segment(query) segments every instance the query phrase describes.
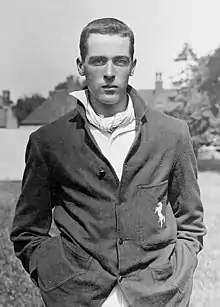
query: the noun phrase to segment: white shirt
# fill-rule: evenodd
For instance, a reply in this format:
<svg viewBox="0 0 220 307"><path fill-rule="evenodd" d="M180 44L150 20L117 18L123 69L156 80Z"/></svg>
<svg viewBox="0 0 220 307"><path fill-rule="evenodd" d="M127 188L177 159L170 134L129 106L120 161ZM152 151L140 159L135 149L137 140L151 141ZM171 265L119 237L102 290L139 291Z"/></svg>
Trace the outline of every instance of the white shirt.
<svg viewBox="0 0 220 307"><path fill-rule="evenodd" d="M114 169L120 181L122 174L124 161L135 138L135 117L128 125L124 126L118 127L111 133L99 129L95 126L89 123L89 128L99 147L102 152L109 161ZM101 307L128 307L127 301L118 285L117 284ZM83 103L86 109L88 103L87 98L84 91L76 91L69 94L75 97ZM128 105L132 103L130 96L129 97ZM110 121L109 117L107 120ZM100 115L95 115L98 117Z"/></svg>

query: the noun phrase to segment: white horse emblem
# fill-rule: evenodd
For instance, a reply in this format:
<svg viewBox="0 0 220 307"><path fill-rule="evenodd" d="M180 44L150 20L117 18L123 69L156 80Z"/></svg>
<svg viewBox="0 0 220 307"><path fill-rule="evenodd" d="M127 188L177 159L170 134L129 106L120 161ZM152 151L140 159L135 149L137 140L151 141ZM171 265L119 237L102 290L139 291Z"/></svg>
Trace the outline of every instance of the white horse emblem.
<svg viewBox="0 0 220 307"><path fill-rule="evenodd" d="M158 224L159 222L162 229L163 223L165 223L165 217L162 213L162 209L163 205L162 202L159 202L155 210L155 213L159 214L158 215Z"/></svg>

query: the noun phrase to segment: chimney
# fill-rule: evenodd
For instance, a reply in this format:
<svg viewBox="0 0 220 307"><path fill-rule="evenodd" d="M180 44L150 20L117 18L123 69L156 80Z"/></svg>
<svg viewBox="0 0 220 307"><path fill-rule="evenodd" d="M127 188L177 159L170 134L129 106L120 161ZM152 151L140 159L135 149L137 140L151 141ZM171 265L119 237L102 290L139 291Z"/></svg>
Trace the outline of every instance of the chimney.
<svg viewBox="0 0 220 307"><path fill-rule="evenodd" d="M162 91L163 91L163 84L162 77L162 73L157 72L156 75L155 88L155 92L158 93Z"/></svg>
<svg viewBox="0 0 220 307"><path fill-rule="evenodd" d="M5 105L9 105L10 103L10 91L8 90L3 90L2 92L2 96L3 102Z"/></svg>

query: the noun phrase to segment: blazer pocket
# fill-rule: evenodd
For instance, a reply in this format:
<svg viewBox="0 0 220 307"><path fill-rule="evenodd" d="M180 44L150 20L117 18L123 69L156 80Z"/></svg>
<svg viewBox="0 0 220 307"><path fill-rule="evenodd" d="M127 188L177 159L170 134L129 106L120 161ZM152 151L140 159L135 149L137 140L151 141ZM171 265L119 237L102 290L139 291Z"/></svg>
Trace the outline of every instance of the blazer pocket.
<svg viewBox="0 0 220 307"><path fill-rule="evenodd" d="M183 297L190 294L192 290L193 282L193 275L198 262L196 254L193 250L189 243L186 243L186 241L182 239L178 239L176 242L175 251L172 256L172 261L174 268L173 276L172 280L172 284L178 289L179 293L179 297Z"/></svg>
<svg viewBox="0 0 220 307"><path fill-rule="evenodd" d="M196 268L198 264L198 258L196 253L191 243L187 241L184 241L185 246L187 247L191 254L192 258L193 271L195 271Z"/></svg>
<svg viewBox="0 0 220 307"><path fill-rule="evenodd" d="M64 245L60 236L55 236L57 237L52 237L47 240L40 246L40 250L38 254L37 265L37 271L39 288L46 292L51 291L60 286L69 280L74 278L85 273L89 268L91 260L90 256L83 252L79 253L79 247L68 252Z"/></svg>
<svg viewBox="0 0 220 307"><path fill-rule="evenodd" d="M172 263L168 260L163 264L155 266L150 266L150 271L151 269L153 279L156 284L160 283L164 283L165 282L172 276L173 272L173 267Z"/></svg>
<svg viewBox="0 0 220 307"><path fill-rule="evenodd" d="M136 187L139 189L150 189L156 187L164 186L164 185L168 184L168 180L166 180L159 183L147 184L140 184Z"/></svg>
<svg viewBox="0 0 220 307"><path fill-rule="evenodd" d="M168 189L168 180L167 180L160 183L156 184L147 185L143 184L137 186L137 190L135 196L134 204L137 228L140 235L140 239L142 247L150 246L161 242L161 237L162 233L167 226L166 223L167 203L168 195L167 197Z"/></svg>

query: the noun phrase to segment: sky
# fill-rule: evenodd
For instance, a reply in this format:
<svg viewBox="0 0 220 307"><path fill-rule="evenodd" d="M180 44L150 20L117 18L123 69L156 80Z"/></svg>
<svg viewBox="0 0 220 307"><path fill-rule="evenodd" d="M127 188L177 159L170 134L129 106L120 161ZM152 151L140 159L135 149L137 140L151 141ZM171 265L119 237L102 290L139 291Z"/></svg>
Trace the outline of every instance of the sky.
<svg viewBox="0 0 220 307"><path fill-rule="evenodd" d="M178 67L174 60L183 47L184 42L188 42L198 56L205 55L220 46L220 20L219 16L220 8L220 0L138 0L134 1L124 0L0 0L0 92L5 89L10 90L12 99L15 103L19 97L36 93L47 96L49 91L53 90L55 85L65 80L67 76L77 72L76 65L76 59L79 54L79 38L82 28L94 18L111 17L119 18L130 26L135 35L135 55L137 59L137 67L134 75L130 80L130 84L139 89L154 88L156 71L163 74L164 87L170 87L172 78L178 71Z"/></svg>

